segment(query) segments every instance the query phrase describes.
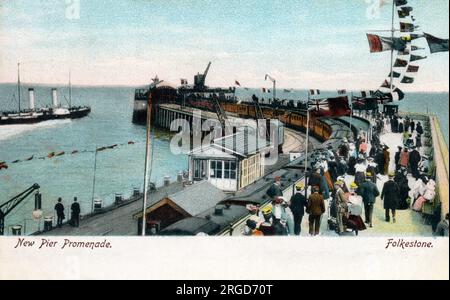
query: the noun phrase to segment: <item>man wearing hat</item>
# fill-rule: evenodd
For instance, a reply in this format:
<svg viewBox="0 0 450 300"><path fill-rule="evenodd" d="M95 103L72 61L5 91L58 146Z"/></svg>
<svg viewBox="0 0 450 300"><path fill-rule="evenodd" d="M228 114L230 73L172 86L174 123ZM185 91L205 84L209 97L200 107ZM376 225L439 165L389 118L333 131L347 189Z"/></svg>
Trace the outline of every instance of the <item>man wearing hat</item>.
<svg viewBox="0 0 450 300"><path fill-rule="evenodd" d="M384 173L382 174L387 174L389 170L390 160L390 153L389 149L391 149L386 145L384 145L383 153L384 159Z"/></svg>
<svg viewBox="0 0 450 300"><path fill-rule="evenodd" d="M390 214L392 211L393 222L396 223L396 211L398 207L399 203L399 199L398 197L400 190L396 182L394 182L395 172L389 172L389 180L384 184L383 189L381 195L381 200L384 201L384 205L386 220L386 222L390 222Z"/></svg>
<svg viewBox="0 0 450 300"><path fill-rule="evenodd" d="M335 197L336 201L336 217L338 233L339 234L343 233L345 230L344 221L344 217L347 212L348 208L348 204L347 203L348 201L346 195L344 191L344 185L345 185L344 181L339 180L335 183L336 189Z"/></svg>
<svg viewBox="0 0 450 300"><path fill-rule="evenodd" d="M400 168L400 165L399 164L400 158L403 148L404 147L398 146L398 152L395 153L395 164L396 170L397 172Z"/></svg>
<svg viewBox="0 0 450 300"><path fill-rule="evenodd" d="M413 150L410 152L409 157L409 161L413 177L417 180L420 176L419 167L419 165L421 161L421 155L415 146L412 147Z"/></svg>
<svg viewBox="0 0 450 300"><path fill-rule="evenodd" d="M307 207L307 200L305 196L305 185L302 183L300 183L296 185L296 192L291 198L291 203L290 207L293 214L294 220L294 234L298 236L301 234L301 225L303 217L305 212L305 208Z"/></svg>
<svg viewBox="0 0 450 300"><path fill-rule="evenodd" d="M283 196L283 193L281 189L281 178L282 177L279 176L275 177L274 182L267 192L267 195L273 200L275 200L277 196L278 197Z"/></svg>
<svg viewBox="0 0 450 300"><path fill-rule="evenodd" d="M371 177L375 175L369 172L366 175L366 181L358 187L357 194L362 196L363 201L364 205L365 217L365 223L369 225L372 229L373 225L373 220L372 218L374 206L377 198L380 194L378 189L376 185L372 182Z"/></svg>
<svg viewBox="0 0 450 300"><path fill-rule="evenodd" d="M319 189L318 185L313 187L313 192L310 196L308 200L309 225L309 233L311 236L315 236L319 235L320 231L321 216L325 213L325 204L323 196L319 193Z"/></svg>

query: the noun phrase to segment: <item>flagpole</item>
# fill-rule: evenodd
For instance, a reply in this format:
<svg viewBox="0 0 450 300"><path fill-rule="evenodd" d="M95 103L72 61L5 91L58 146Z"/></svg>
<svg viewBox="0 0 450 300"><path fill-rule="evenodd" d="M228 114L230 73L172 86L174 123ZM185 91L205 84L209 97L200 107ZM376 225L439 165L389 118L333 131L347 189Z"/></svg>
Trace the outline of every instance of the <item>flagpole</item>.
<svg viewBox="0 0 450 300"><path fill-rule="evenodd" d="M351 97L350 101L351 103L351 107L350 124L350 131L352 138L354 138L353 129L352 131L353 123L353 90L351 93Z"/></svg>
<svg viewBox="0 0 450 300"><path fill-rule="evenodd" d="M146 144L145 166L144 169L144 194L143 201L142 232L142 236L146 237L146 210L148 199L148 190L149 178L148 174L149 160L151 153L151 124L152 102L152 98L153 92L151 87L149 93L147 109Z"/></svg>
<svg viewBox="0 0 450 300"><path fill-rule="evenodd" d="M393 67L394 61L393 63L394 57L394 49L391 49L391 63L390 67L391 71L390 76L390 91L392 95L393 89ZM394 28L395 14L395 1L393 0L392 7L392 18L391 35L392 41L394 40L395 26Z"/></svg>
<svg viewBox="0 0 450 300"><path fill-rule="evenodd" d="M306 141L305 160L305 198L308 199L308 163L309 145L309 141L310 121L310 114L309 107L311 96L310 92L308 92L307 114L306 134Z"/></svg>

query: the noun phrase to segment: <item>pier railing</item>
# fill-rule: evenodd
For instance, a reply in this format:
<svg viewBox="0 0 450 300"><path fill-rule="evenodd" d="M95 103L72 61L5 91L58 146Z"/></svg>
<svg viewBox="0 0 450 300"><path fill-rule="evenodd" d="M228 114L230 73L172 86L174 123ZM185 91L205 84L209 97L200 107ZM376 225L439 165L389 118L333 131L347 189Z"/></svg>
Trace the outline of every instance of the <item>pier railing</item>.
<svg viewBox="0 0 450 300"><path fill-rule="evenodd" d="M449 212L449 154L448 147L441 129L439 120L437 116L424 113L408 112L401 112L400 116L409 116L410 118L428 123L430 129L432 141L430 145L433 157L433 166L436 177L437 191L437 201L440 201L441 205L441 218L443 219L445 215Z"/></svg>
<svg viewBox="0 0 450 300"><path fill-rule="evenodd" d="M433 157L436 169L436 180L438 191L438 195L441 202L442 207L441 212L441 218L443 219L445 214L449 212L449 155L447 146L440 127L438 118L435 116L430 116L430 125L432 137L433 153Z"/></svg>

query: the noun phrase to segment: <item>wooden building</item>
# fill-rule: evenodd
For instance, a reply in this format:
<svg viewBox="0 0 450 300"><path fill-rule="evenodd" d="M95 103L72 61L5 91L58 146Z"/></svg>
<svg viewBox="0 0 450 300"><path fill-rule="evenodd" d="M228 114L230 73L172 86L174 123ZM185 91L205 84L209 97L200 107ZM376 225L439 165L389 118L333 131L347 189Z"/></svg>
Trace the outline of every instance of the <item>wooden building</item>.
<svg viewBox="0 0 450 300"><path fill-rule="evenodd" d="M253 183L264 175L264 162L265 156L271 148L271 144L267 141L265 137L261 138L250 129L247 128L232 135L217 139L215 139L211 145L194 149L189 156L189 175L192 182L206 180L221 190L228 192L235 192Z"/></svg>

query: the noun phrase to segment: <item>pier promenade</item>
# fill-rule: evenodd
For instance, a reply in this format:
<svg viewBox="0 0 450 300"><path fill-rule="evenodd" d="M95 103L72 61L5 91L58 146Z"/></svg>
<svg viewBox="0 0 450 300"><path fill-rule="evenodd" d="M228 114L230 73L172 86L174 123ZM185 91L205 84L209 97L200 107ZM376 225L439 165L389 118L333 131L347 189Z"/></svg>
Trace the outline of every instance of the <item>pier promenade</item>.
<svg viewBox="0 0 450 300"><path fill-rule="evenodd" d="M138 231L137 219L133 217L142 210L142 198L138 197L133 201L114 209L98 214L88 216L81 220L79 228L73 228L67 225L60 229L55 229L49 232L39 234L61 236L130 236L137 235ZM302 181L303 173L300 166L296 172L289 171L291 167L287 167L289 163L289 152L295 152L300 153L304 151L304 135L293 129L286 129L285 134L284 154L280 158L279 164L272 168L267 169L264 177L245 189L231 195L227 198L237 201L266 204L268 200L264 196L266 191L270 186L275 176L286 176L289 181L284 184L285 196L289 198L297 182ZM386 223L382 201L378 198L374 210L373 228L360 232L360 236L375 237L385 236L389 237L396 236L422 236L427 237L432 236L431 226L427 222L422 213L416 212L412 210L398 211L397 216L397 223ZM449 154L444 142L435 118L430 117L430 128L433 143L431 147L434 155L436 167L436 179L438 187L439 198L442 202L442 215L448 212L448 160L444 156ZM397 147L402 145L402 135L398 133L384 132L380 138L382 143L386 144L390 149L390 169L395 170L394 155ZM186 188L180 183L173 183L168 186L160 188L156 192L149 194L149 207L169 195L181 192ZM222 235L229 235L238 236L242 234L242 227L248 217L244 217L234 220L230 232L222 230ZM327 220L328 210L323 216L321 222L321 236L336 237L339 236L333 231L328 230ZM302 226L302 236L308 236L308 221L305 215ZM381 192L384 183L388 180L387 176L379 176L377 185ZM320 148L321 143L312 138L312 148ZM348 186L354 181L354 176L346 176L345 180ZM414 179L409 175L410 188L414 183ZM421 148L421 154L424 154L425 148ZM198 216L208 216L207 212ZM347 236L354 236L348 232ZM423 121L427 119L422 117Z"/></svg>

